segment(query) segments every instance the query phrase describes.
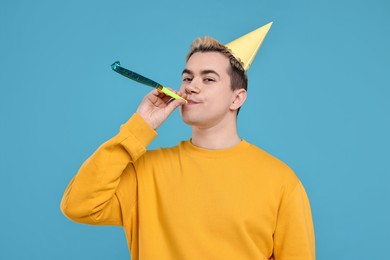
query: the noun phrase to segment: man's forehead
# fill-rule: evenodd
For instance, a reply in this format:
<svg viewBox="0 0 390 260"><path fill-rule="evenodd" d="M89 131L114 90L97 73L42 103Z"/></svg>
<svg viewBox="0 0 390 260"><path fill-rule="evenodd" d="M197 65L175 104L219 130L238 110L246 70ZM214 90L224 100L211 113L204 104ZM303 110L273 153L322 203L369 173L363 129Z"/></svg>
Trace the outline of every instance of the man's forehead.
<svg viewBox="0 0 390 260"><path fill-rule="evenodd" d="M222 54L217 52L197 52L192 55L187 62L183 73L203 73L201 74L210 73L221 73L229 68L230 64L228 58Z"/></svg>

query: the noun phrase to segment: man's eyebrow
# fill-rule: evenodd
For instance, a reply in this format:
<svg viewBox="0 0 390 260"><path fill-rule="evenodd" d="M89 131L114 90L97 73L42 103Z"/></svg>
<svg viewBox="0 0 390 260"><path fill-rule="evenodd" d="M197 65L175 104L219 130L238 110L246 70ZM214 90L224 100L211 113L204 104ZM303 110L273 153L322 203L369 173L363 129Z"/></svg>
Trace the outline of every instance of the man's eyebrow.
<svg viewBox="0 0 390 260"><path fill-rule="evenodd" d="M182 71L182 75L185 74L191 74L192 75L193 74L191 70L187 69L185 69Z"/></svg>
<svg viewBox="0 0 390 260"><path fill-rule="evenodd" d="M202 75L209 74L215 74L219 77L220 75L214 70L208 69L206 70L202 70L200 74ZM182 76L184 74L188 74L193 75L193 72L192 71L188 69L184 69L182 72Z"/></svg>
<svg viewBox="0 0 390 260"><path fill-rule="evenodd" d="M208 69L210 70L202 70L201 73L203 75L208 74L212 74L210 73L215 74L219 77L220 75L214 70Z"/></svg>

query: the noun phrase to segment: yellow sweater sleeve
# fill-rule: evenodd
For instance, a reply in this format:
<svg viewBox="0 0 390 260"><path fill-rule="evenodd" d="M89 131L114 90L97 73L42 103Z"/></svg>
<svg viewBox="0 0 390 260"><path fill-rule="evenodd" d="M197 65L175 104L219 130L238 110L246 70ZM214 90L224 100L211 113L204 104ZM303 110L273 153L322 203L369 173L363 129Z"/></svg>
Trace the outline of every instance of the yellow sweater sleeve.
<svg viewBox="0 0 390 260"><path fill-rule="evenodd" d="M89 224L102 225L123 225L122 218L131 216L130 211L136 199L136 179L133 164L145 153L147 145L158 135L138 114L134 114L121 128L118 134L98 148L96 152L84 162L76 176L71 181L64 193L61 203L61 209L65 216L76 222ZM126 198L127 201L119 201L119 196L121 199ZM126 207L121 207L120 204L126 204Z"/></svg>
<svg viewBox="0 0 390 260"><path fill-rule="evenodd" d="M292 192L283 198L280 205L276 228L274 235L274 254L275 260L281 259L285 260L294 259L300 259L315 260L315 239L311 211L309 201L303 186L300 181L292 191Z"/></svg>

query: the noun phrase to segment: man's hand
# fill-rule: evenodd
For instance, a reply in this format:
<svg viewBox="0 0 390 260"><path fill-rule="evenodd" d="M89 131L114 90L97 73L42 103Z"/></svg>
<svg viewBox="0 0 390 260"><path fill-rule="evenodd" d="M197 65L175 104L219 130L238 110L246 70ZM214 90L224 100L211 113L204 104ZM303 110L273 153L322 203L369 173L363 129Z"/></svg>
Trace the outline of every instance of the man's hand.
<svg viewBox="0 0 390 260"><path fill-rule="evenodd" d="M175 99L171 100L172 98L157 90L153 90L144 97L138 108L136 112L152 127L156 130L167 118L174 110L177 107L185 103L185 100ZM177 94L185 98L185 93L184 95L176 91L173 91Z"/></svg>

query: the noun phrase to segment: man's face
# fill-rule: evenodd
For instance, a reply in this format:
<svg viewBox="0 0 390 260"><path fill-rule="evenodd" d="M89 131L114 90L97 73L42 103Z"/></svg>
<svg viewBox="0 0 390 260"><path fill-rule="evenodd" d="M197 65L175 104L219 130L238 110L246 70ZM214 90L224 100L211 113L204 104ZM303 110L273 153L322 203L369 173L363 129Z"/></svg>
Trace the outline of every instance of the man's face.
<svg viewBox="0 0 390 260"><path fill-rule="evenodd" d="M234 109L232 109L232 104L235 98L235 91L231 91L231 79L228 73L230 64L228 58L217 52L197 52L191 56L187 63L182 75L181 91L188 94L187 99L189 102L181 107L181 114L184 122L192 126L203 128L207 128L219 125L223 126L227 123L229 124L231 120L235 118L236 114Z"/></svg>

